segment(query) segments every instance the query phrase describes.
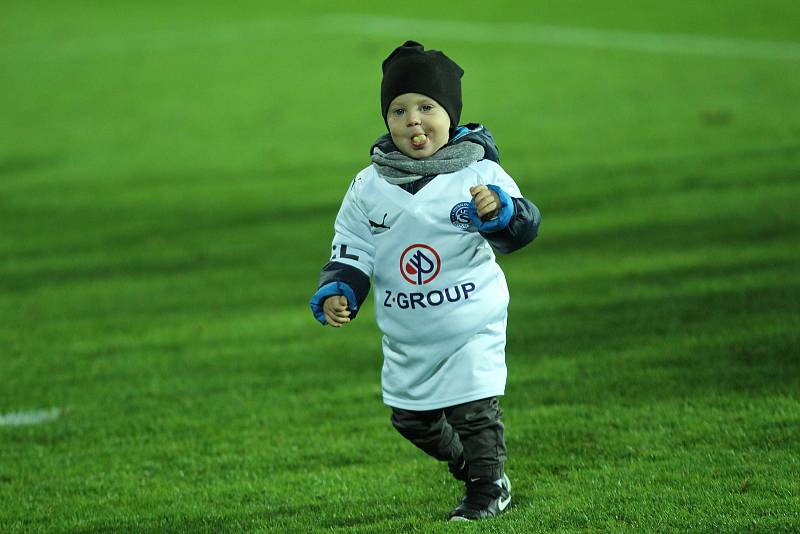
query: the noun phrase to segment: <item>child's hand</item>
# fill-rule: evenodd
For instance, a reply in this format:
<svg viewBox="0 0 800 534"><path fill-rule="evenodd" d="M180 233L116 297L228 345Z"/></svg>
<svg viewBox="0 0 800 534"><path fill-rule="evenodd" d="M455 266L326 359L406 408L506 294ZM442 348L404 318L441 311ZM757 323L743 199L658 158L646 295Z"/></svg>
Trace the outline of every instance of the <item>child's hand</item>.
<svg viewBox="0 0 800 534"><path fill-rule="evenodd" d="M350 318L349 317L351 313L348 309L347 304L347 299L341 295L327 297L323 304L323 312L328 324L334 327L340 327L350 322Z"/></svg>
<svg viewBox="0 0 800 534"><path fill-rule="evenodd" d="M480 218L484 220L488 220L497 216L501 205L499 196L485 185L470 186L470 194L472 195L477 213Z"/></svg>

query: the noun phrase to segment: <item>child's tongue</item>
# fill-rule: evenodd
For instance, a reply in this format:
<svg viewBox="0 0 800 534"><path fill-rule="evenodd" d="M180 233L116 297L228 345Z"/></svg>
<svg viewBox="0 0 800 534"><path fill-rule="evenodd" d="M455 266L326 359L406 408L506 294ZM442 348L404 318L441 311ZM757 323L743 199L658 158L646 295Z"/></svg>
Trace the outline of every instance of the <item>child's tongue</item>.
<svg viewBox="0 0 800 534"><path fill-rule="evenodd" d="M419 147L424 145L427 140L427 136L424 134L420 134L413 137L412 136L411 142L415 147Z"/></svg>

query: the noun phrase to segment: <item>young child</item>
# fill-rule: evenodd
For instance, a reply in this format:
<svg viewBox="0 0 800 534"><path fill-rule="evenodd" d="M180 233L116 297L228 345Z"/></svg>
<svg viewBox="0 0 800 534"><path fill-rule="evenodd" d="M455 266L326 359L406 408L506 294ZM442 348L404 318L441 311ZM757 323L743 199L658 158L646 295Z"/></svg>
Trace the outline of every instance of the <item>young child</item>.
<svg viewBox="0 0 800 534"><path fill-rule="evenodd" d="M492 249L506 254L524 246L536 237L540 220L539 210L521 194L516 184L500 166L498 152L491 134L477 123L458 127L461 110L461 68L440 51L428 50L415 41L408 41L388 55L382 66L381 112L389 131L371 147L371 165L359 172L349 187L336 219L331 260L322 270L318 290L311 300L312 312L321 323L341 328L355 318L373 283L377 322L383 336L382 388L384 401L392 410L391 422L402 435L431 456L448 463L453 477L466 483L466 496L450 515L451 520L476 520L503 513L511 501L510 482L504 471L506 452L502 416L497 397L504 393L506 378L505 351L508 292L506 282Z"/></svg>

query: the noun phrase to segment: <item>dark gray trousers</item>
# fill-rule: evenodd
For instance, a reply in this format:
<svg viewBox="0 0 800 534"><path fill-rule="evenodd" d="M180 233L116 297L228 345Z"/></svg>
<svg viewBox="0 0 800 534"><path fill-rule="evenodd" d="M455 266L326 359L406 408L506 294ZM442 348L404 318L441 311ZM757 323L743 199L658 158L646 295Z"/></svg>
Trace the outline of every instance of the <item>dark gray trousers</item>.
<svg viewBox="0 0 800 534"><path fill-rule="evenodd" d="M480 478L494 481L502 477L504 464L507 457L501 411L497 397L493 397L441 409L426 411L414 411L392 408L391 420L394 427L407 439L428 454L441 461L447 461L455 475L462 458L466 463L466 473L471 479Z"/></svg>

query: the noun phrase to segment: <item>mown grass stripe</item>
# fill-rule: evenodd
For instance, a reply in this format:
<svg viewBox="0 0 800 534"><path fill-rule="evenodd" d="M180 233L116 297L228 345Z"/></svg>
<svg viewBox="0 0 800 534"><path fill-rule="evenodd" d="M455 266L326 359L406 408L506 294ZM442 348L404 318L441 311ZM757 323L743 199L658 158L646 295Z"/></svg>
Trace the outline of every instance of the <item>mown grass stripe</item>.
<svg viewBox="0 0 800 534"><path fill-rule="evenodd" d="M616 49L647 53L712 56L759 59L790 60L800 59L800 43L727 38L698 35L627 31L520 23L500 23L428 20L372 16L334 16L327 19L328 29L357 34L433 37L465 41L557 45L596 49Z"/></svg>

